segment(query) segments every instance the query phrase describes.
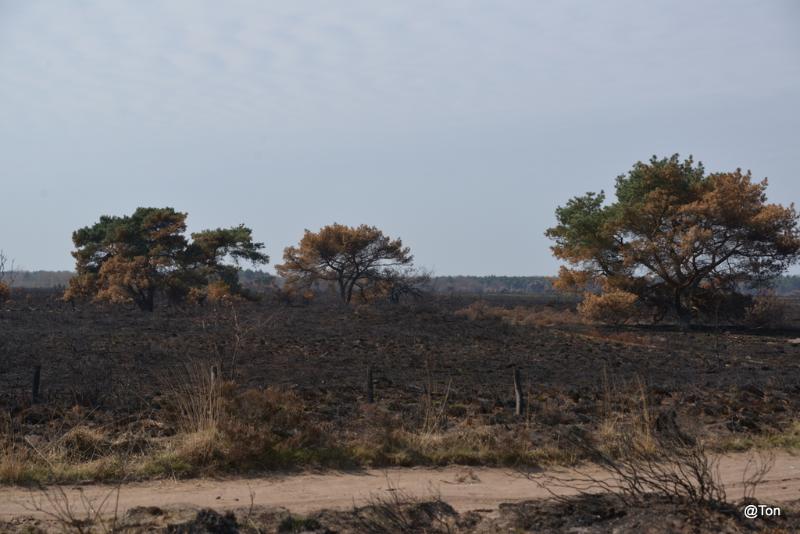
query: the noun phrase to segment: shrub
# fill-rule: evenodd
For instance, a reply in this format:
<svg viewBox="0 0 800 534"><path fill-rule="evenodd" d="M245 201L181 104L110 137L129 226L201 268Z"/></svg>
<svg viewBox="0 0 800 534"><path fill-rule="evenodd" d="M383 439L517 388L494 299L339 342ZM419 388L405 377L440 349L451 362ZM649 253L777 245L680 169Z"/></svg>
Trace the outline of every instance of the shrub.
<svg viewBox="0 0 800 534"><path fill-rule="evenodd" d="M574 312L570 310L562 310L549 307L535 308L529 308L518 306L512 309L490 306L487 302L480 300L474 302L467 307L454 312L456 316L466 318L471 321L489 319L499 319L511 325L520 325L546 327L558 325L573 324L577 322Z"/></svg>
<svg viewBox="0 0 800 534"><path fill-rule="evenodd" d="M624 324L634 319L638 315L637 304L638 297L631 293L618 290L611 290L601 294L586 293L584 299L577 307L579 313L585 320L615 325Z"/></svg>
<svg viewBox="0 0 800 534"><path fill-rule="evenodd" d="M315 296L313 289L306 287L294 287L290 285L285 285L282 287L275 289L275 298L279 303L287 305L292 305L299 302L304 305L311 303L314 300Z"/></svg>
<svg viewBox="0 0 800 534"><path fill-rule="evenodd" d="M744 320L746 325L755 328L775 329L784 326L787 313L787 303L772 293L757 296L753 299L752 304L746 308Z"/></svg>
<svg viewBox="0 0 800 534"><path fill-rule="evenodd" d="M231 391L226 394L222 419L219 427L221 434L230 444L227 461L233 466L258 465L262 467L275 467L292 463L291 455L314 457L314 452L329 447L329 437L325 432L324 426L314 421L307 415L302 401L296 394L271 387L264 390L249 389L237 394Z"/></svg>
<svg viewBox="0 0 800 534"><path fill-rule="evenodd" d="M535 473L527 477L551 492L567 489L583 494L606 492L614 495L629 506L645 504L654 497L677 503L687 503L694 506L724 509L729 507L725 490L719 474L719 456L712 454L701 440L687 433L678 424L673 411L663 411L656 417L647 416L648 408L642 407L643 414L598 442L579 427L573 427L562 436L562 443L578 451L580 455L599 468L602 474L577 471L568 475ZM758 486L774 463L774 457L770 452L749 457L741 478L745 499L752 499ZM613 440L613 445L609 446L609 439Z"/></svg>
<svg viewBox="0 0 800 534"><path fill-rule="evenodd" d="M749 295L735 293L727 294L717 294L705 292L695 298L695 304L694 311L699 318L712 324L717 324L722 321L731 322L739 322L746 319L748 308L752 306L754 302L754 298Z"/></svg>
<svg viewBox="0 0 800 534"><path fill-rule="evenodd" d="M289 515L278 524L277 533L295 533L325 531L318 521L313 518L302 518Z"/></svg>
<svg viewBox="0 0 800 534"><path fill-rule="evenodd" d="M206 296L207 300L213 303L229 302L235 298L234 294L230 286L223 281L215 281L208 284L206 292Z"/></svg>
<svg viewBox="0 0 800 534"><path fill-rule="evenodd" d="M491 313L497 309L491 308L486 301L479 300L472 303L465 308L456 311L455 315L459 317L464 317L471 321L493 317L497 317L496 313Z"/></svg>
<svg viewBox="0 0 800 534"><path fill-rule="evenodd" d="M407 494L391 484L387 478L388 491L386 495L380 494L374 494L370 497L368 506L353 511L356 515L356 531L375 533L381 532L414 533L418 532L439 533L452 532L454 519L459 515L451 506L435 496L426 500L422 500Z"/></svg>
<svg viewBox="0 0 800 534"><path fill-rule="evenodd" d="M79 461L90 461L101 457L107 454L110 449L110 443L106 436L98 429L82 425L79 425L69 430L61 439L62 444L68 458Z"/></svg>
<svg viewBox="0 0 800 534"><path fill-rule="evenodd" d="M5 302L10 299L11 293L10 287L4 282L0 282L0 303Z"/></svg>

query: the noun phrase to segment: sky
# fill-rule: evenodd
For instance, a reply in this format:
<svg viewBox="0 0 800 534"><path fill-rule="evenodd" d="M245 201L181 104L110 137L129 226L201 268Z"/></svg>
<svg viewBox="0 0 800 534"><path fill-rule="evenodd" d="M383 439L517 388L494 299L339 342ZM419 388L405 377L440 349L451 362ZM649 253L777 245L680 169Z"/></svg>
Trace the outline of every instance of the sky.
<svg viewBox="0 0 800 534"><path fill-rule="evenodd" d="M272 258L269 270L304 233L330 223L375 225L410 246L418 264L440 274L548 275L558 270L543 231L554 224L554 209L574 195L613 187L614 178L652 155L691 154L711 171L751 169L757 178L769 177L768 199L785 204L800 201L800 3L793 1L514 1L496 0L384 1L86 0L78 1L0 0L0 249L25 269L71 269L71 233L104 215L127 215L140 206L170 206L188 213L189 230L247 224Z"/></svg>

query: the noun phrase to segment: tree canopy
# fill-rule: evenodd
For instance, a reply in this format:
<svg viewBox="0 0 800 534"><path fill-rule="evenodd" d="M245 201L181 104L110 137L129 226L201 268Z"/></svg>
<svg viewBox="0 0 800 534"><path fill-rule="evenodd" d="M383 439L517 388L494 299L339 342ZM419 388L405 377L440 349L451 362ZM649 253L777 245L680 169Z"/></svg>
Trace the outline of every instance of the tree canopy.
<svg viewBox="0 0 800 534"><path fill-rule="evenodd" d="M400 239L392 239L375 227L366 225L351 227L335 223L324 227L317 232L306 231L298 246L287 247L284 252L284 263L276 266L277 272L285 278L289 286L309 288L316 282L323 281L334 283L343 302L350 303L355 290L365 296L378 292L399 298L399 292L392 293L391 289L399 289L397 283L410 281L403 269L412 265L413 258L408 247L404 247ZM408 293L406 287L403 292Z"/></svg>
<svg viewBox="0 0 800 534"><path fill-rule="evenodd" d="M636 296L640 304L657 311L659 316L672 311L685 326L691 321L693 311L702 310L724 296L738 293L743 287L764 284L779 275L798 258L800 243L797 214L793 205L786 207L768 202L766 197L767 179L754 183L750 172L735 171L706 174L702 163L695 164L690 157L682 162L677 154L669 158L653 158L647 163L637 162L629 172L616 179L616 201L607 203L603 192L574 197L556 210L557 225L547 230L545 234L555 242L552 249L555 256L570 263L570 267L562 267L557 285L599 288L603 293L626 292Z"/></svg>
<svg viewBox="0 0 800 534"><path fill-rule="evenodd" d="M221 284L231 293L239 290L237 274L240 262L265 263L270 259L262 251L265 245L253 241L251 230L242 225L227 229L208 230L192 234L190 242L185 235L187 214L176 211L172 208L138 208L131 216L102 216L96 224L79 229L73 233L74 250L72 254L76 261L76 276L71 279L65 297L90 296L96 299L114 302L133 302L142 310L153 311L156 293L163 291L173 300L183 299L192 291L201 292L211 284Z"/></svg>

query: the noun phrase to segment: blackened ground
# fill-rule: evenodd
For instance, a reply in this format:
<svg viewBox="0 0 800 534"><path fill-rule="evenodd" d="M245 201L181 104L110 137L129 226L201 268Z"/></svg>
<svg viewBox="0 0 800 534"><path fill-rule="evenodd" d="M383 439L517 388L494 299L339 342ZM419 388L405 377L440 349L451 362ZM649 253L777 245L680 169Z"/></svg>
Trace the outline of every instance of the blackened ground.
<svg viewBox="0 0 800 534"><path fill-rule="evenodd" d="M421 402L429 388L441 398L450 383L447 411L450 422L471 418L499 428L524 423L533 440L552 441L564 425L597 426L609 403L622 402L646 391L646 402L659 409L675 409L681 419L718 439L777 434L795 422L800 403L800 355L799 332L753 332L708 328L686 334L670 328L636 327L613 329L585 326L574 320L567 303L524 297L489 297L491 306L520 306L544 317L516 327L499 319L470 320L454 313L476 300L469 297L441 297L410 305L344 307L323 303L292 307L269 301L203 308L162 308L151 314L124 307L81 304L74 309L51 291L19 293L0 309L0 408L14 415L23 414L27 426L47 423L48 408L86 407L91 419L117 421L149 414L157 420L166 383L180 381L187 362L201 360L218 361L223 375L244 389L276 386L296 392L305 402L310 415L346 428L366 399L367 367L374 366L375 394L379 404L402 419L420 418ZM520 368L529 416L522 421L513 416L512 366ZM32 376L36 365L41 365L40 406L30 409Z"/></svg>

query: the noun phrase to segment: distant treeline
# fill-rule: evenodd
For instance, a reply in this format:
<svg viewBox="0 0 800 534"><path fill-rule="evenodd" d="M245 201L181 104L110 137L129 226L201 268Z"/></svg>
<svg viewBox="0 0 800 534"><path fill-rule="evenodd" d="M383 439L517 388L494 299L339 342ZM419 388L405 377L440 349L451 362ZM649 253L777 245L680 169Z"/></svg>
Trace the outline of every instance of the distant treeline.
<svg viewBox="0 0 800 534"><path fill-rule="evenodd" d="M5 275L11 286L15 287L24 288L48 289L53 288L66 288L70 279L76 274L71 271L41 271L10 271ZM238 274L243 285L251 288L255 288L269 286L276 280L275 276L264 272L252 270L243 270Z"/></svg>
<svg viewBox="0 0 800 534"><path fill-rule="evenodd" d="M453 293L488 294L503 293L526 294L540 294L553 292L552 278L543 276L492 276L444 276L432 277L430 285L432 290L437 293Z"/></svg>
<svg viewBox="0 0 800 534"><path fill-rule="evenodd" d="M793 294L800 294L800 276L796 275L792 275L788 276L781 276L774 282L774 286L777 293L786 295Z"/></svg>
<svg viewBox="0 0 800 534"><path fill-rule="evenodd" d="M456 293L479 294L547 294L555 291L552 286L552 277L538 276L433 276L428 289L440 294ZM16 271L8 274L15 287L36 288L64 288L74 273L68 271ZM247 269L240 272L239 276L243 286L256 290L282 285L282 279L269 273ZM781 295L800 294L800 276L796 275L781 276L773 282L773 286L776 292Z"/></svg>
<svg viewBox="0 0 800 534"><path fill-rule="evenodd" d="M65 288L70 280L75 274L70 271L12 271L5 274L6 281L13 287L35 288L39 289L46 288Z"/></svg>

